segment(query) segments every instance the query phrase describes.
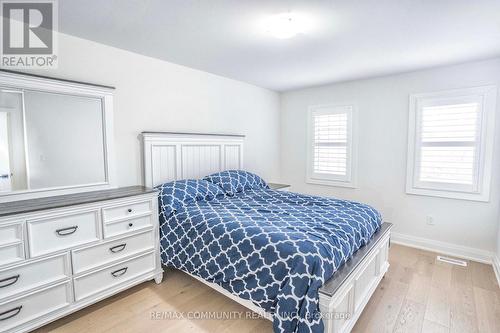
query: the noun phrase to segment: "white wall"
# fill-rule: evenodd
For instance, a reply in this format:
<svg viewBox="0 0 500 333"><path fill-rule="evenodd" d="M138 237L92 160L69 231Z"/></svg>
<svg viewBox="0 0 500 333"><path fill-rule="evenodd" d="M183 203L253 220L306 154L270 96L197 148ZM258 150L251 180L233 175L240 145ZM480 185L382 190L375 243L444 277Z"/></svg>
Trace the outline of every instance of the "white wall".
<svg viewBox="0 0 500 333"><path fill-rule="evenodd" d="M499 219L498 223L499 223L497 235L497 246L496 251L497 259L500 259L500 216Z"/></svg>
<svg viewBox="0 0 500 333"><path fill-rule="evenodd" d="M372 79L362 80L306 89L283 93L281 105L281 160L282 180L291 183L295 191L351 199L369 203L379 209L387 220L395 224L395 232L491 251L496 251L498 215L500 164L499 125L497 129L491 202L487 203L411 195L405 194L408 114L409 94L491 84L500 85L500 59L439 68ZM306 125L308 105L350 102L356 102L359 108L358 123L359 152L358 189L353 189L306 184ZM428 226L425 221L427 215L434 217L436 225ZM499 102L496 110L500 110ZM497 114L497 124L500 118Z"/></svg>
<svg viewBox="0 0 500 333"><path fill-rule="evenodd" d="M246 168L259 174L269 180L276 180L279 176L279 95L274 92L248 84L170 63L67 35L61 34L59 40L59 65L57 70L39 71L35 73L49 76L115 86L114 109L114 131L116 163L118 186L142 184L142 172L140 142L137 136L143 131L160 131L246 134L244 161Z"/></svg>

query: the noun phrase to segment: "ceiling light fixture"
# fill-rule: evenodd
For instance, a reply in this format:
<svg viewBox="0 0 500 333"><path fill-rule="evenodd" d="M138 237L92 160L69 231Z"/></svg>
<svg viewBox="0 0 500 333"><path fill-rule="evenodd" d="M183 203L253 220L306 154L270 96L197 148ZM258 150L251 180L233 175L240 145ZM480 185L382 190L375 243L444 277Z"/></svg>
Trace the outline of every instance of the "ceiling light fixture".
<svg viewBox="0 0 500 333"><path fill-rule="evenodd" d="M281 13L283 14L274 15L268 18L265 22L265 28L266 32L272 35L273 37L281 39L288 39L293 37L298 34L306 32L307 28L307 21L301 16L297 14L289 13Z"/></svg>

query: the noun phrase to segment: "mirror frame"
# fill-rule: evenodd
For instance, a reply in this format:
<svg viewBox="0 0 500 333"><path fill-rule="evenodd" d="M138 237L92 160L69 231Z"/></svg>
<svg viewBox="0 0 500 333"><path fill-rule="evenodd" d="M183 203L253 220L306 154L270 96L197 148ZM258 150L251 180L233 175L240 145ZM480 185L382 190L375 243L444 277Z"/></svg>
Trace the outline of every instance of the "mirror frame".
<svg viewBox="0 0 500 333"><path fill-rule="evenodd" d="M0 88L13 89L22 91L27 90L69 95L97 98L101 99L102 110L103 114L103 141L104 155L105 181L99 183L52 187L48 188L20 190L11 192L0 193L0 203L21 200L83 192L101 190L115 188L115 174L113 141L113 97L114 87L107 86L60 79L5 70L0 70Z"/></svg>

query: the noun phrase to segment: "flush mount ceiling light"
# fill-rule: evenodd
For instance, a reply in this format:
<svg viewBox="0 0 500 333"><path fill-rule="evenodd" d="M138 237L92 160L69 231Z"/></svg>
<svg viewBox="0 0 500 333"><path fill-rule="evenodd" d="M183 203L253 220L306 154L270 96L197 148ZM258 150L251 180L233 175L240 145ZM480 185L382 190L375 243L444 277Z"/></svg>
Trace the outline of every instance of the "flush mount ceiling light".
<svg viewBox="0 0 500 333"><path fill-rule="evenodd" d="M274 15L265 20L264 25L266 32L276 38L281 39L288 39L293 37L298 34L305 33L308 27L308 23L306 19L302 16L294 13L284 13L280 14Z"/></svg>

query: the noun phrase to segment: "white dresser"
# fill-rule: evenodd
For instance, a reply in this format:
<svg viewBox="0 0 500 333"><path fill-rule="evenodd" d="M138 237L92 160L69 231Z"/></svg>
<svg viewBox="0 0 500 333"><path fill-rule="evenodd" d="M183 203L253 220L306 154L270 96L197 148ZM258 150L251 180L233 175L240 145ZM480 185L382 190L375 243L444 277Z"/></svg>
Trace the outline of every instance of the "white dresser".
<svg viewBox="0 0 500 333"><path fill-rule="evenodd" d="M144 281L155 279L157 283L161 282L163 273L159 255L159 238L157 192L140 186L116 189L0 204L0 332L22 332L29 331Z"/></svg>

